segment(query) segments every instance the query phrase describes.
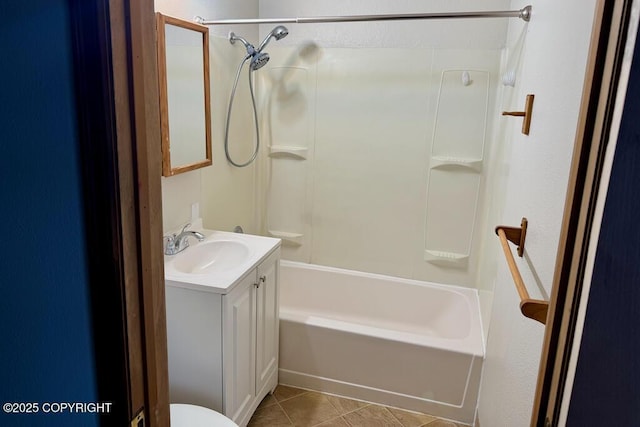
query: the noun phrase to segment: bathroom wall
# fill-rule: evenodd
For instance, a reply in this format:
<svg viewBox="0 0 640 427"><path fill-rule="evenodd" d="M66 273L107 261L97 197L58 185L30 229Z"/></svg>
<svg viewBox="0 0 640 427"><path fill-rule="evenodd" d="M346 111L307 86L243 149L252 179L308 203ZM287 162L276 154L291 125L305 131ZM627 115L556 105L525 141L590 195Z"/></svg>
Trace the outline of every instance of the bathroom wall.
<svg viewBox="0 0 640 427"><path fill-rule="evenodd" d="M263 125L273 148L264 150L262 169L266 172L263 232L284 238L283 255L289 259L424 280L476 287L476 270L486 225L478 221L484 209L484 191L486 176L493 163L486 155L494 151L495 100L500 91L498 79L508 19L457 21L416 21L379 23L307 24L289 25L290 36L269 46L272 60L260 73L263 98ZM482 6L441 2L419 11L413 3L362 2L342 3L280 2L261 0L260 16L312 16L352 14L484 9L508 9L508 2L483 2ZM460 75L469 70L471 85L464 86ZM266 34L274 26L264 25L260 32ZM284 151L293 148L297 151L297 157Z"/></svg>
<svg viewBox="0 0 640 427"><path fill-rule="evenodd" d="M554 270L571 159L595 5L595 1L570 0L561 2L531 0L533 11L522 59L521 79L509 96L512 102L510 109L520 109L528 92L536 95L530 136L521 135L519 126L513 126L506 139L511 145L511 153L505 166L509 167L505 198L505 208L500 223L518 226L523 215L529 219L525 257L516 260L531 297L549 299ZM529 424L535 390L544 329L542 324L523 317L519 310L519 300L496 237L493 250L499 253L491 319L479 406L480 425L497 426L521 426ZM513 22L509 36L511 43L518 35L520 27ZM513 1L511 7L518 8L527 4L522 1Z"/></svg>
<svg viewBox="0 0 640 427"><path fill-rule="evenodd" d="M235 225L241 225L247 232L255 231L254 196L254 165L241 169L230 167L223 151L224 131L228 99L236 68L245 52L240 45L231 45L226 37L231 29L227 26L210 26L210 58L212 117L212 140L213 166L162 179L163 212L164 232L173 230L192 220L192 205L196 205L193 215L202 217L205 227L231 231ZM156 11L190 21L197 15L206 19L249 18L258 16L258 0L238 2L230 0L205 1L201 0L155 0ZM250 156L254 144L251 114L245 66L238 89L230 132L230 142L233 157L239 161ZM252 41L257 39L257 26L245 25L235 31Z"/></svg>

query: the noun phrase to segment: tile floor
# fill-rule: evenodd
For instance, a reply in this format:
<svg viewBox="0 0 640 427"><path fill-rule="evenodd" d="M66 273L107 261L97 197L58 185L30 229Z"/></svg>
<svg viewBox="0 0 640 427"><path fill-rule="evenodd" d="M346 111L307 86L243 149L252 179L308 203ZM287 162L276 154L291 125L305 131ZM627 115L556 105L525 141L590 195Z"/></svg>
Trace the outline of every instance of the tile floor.
<svg viewBox="0 0 640 427"><path fill-rule="evenodd" d="M274 393L265 397L249 422L248 427L288 427L292 426L303 427L421 427L463 427L458 424L431 416L401 410L310 391L279 385Z"/></svg>

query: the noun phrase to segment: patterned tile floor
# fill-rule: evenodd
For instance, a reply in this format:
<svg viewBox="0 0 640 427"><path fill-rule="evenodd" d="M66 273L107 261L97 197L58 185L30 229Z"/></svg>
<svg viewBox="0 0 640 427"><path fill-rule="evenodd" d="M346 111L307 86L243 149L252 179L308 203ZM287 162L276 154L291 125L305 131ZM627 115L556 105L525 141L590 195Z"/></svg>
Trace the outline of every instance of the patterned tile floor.
<svg viewBox="0 0 640 427"><path fill-rule="evenodd" d="M305 390L279 385L273 394L265 397L247 426L252 427L351 427L462 427L462 425L427 415L387 407Z"/></svg>

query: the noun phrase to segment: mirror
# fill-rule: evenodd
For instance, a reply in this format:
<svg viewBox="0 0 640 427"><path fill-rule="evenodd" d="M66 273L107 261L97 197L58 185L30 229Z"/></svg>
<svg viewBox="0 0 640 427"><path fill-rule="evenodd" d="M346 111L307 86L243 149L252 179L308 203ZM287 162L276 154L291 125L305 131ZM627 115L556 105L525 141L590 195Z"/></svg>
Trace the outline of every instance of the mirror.
<svg viewBox="0 0 640 427"><path fill-rule="evenodd" d="M208 27L157 13L158 53L163 171L163 176L170 176L207 166L212 165L211 140L210 88L209 67L209 46Z"/></svg>

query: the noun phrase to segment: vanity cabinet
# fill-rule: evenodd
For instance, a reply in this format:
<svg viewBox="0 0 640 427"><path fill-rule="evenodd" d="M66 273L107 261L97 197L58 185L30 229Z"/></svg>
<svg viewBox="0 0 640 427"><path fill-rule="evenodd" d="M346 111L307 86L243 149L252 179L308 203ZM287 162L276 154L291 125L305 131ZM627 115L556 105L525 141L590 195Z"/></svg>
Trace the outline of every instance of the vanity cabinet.
<svg viewBox="0 0 640 427"><path fill-rule="evenodd" d="M278 277L280 250L277 246L254 268L236 282L227 293L210 292L194 288L175 286L169 280L166 287L170 398L172 403L189 403L208 407L222 413L241 426L245 426L262 399L277 386L279 323L278 315L279 301Z"/></svg>
<svg viewBox="0 0 640 427"><path fill-rule="evenodd" d="M274 253L257 267L254 274L249 275L225 297L222 305L223 315L223 360L225 384L224 414L239 424L245 418L249 418L263 397L275 388L277 381L278 349L278 312L277 259L278 253Z"/></svg>

